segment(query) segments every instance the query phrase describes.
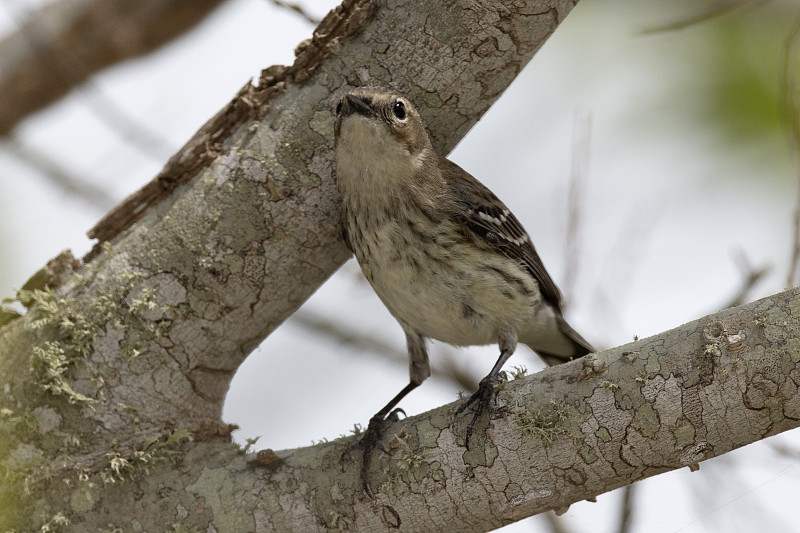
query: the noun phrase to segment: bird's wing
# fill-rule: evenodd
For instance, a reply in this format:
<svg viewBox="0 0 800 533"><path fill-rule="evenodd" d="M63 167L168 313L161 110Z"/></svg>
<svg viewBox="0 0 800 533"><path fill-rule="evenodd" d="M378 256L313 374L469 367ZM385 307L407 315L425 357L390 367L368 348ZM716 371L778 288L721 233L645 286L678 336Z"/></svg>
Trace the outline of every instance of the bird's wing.
<svg viewBox="0 0 800 533"><path fill-rule="evenodd" d="M493 192L456 164L442 157L440 165L442 176L453 188L457 195L456 204L457 216L468 231L472 233L476 240L492 250L522 264L531 274L538 283L544 299L560 311L561 293L546 270L532 243L530 238L518 220Z"/></svg>

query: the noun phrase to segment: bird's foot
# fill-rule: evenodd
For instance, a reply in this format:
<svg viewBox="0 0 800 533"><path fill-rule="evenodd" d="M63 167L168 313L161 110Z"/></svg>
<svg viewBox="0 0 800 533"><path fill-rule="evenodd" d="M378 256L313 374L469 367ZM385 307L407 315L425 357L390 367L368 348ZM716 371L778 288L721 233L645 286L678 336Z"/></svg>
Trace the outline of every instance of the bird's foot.
<svg viewBox="0 0 800 533"><path fill-rule="evenodd" d="M458 408L455 414L456 417L468 408L468 407L477 402L476 408L472 418L467 427L465 437L465 446L469 449L469 443L475 427L477 423L482 417L484 413L488 413L490 417L497 410L496 405L496 388L499 380L497 376L488 375L480 381L478 390L467 399L465 403Z"/></svg>
<svg viewBox="0 0 800 533"><path fill-rule="evenodd" d="M348 454L353 449L359 448L362 452L362 464L360 472L360 478L363 490L368 495L372 497L373 493L369 484L368 475L372 457L380 442L385 428L391 423L399 419L398 413L406 414L403 410L398 408L385 417L377 415L373 416L370 420L366 430L360 440L353 445L346 453Z"/></svg>

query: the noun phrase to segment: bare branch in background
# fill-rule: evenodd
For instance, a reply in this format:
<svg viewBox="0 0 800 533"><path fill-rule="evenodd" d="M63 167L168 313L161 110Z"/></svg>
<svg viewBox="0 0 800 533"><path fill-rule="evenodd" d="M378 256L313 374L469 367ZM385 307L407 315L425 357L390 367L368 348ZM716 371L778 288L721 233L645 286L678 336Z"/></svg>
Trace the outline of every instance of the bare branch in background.
<svg viewBox="0 0 800 533"><path fill-rule="evenodd" d="M621 489L623 494L621 505L620 523L618 529L618 533L630 533L632 526L632 519L634 507L633 504L633 500L636 484L632 484L626 486Z"/></svg>
<svg viewBox="0 0 800 533"><path fill-rule="evenodd" d="M749 4L755 5L765 3L766 0L723 0L697 13L675 21L661 25L656 25L645 29L640 33L645 34L657 33L682 29L697 24L711 20L739 8L747 6Z"/></svg>
<svg viewBox="0 0 800 533"><path fill-rule="evenodd" d="M797 203L795 207L792 248L789 270L787 274L786 287L792 287L796 285L798 265L800 259L800 106L798 102L798 80L797 73L798 59L797 55L800 33L800 14L796 19L785 41L783 49L782 76L780 85L783 108L783 114L786 118L790 142L790 147L793 153L797 178Z"/></svg>
<svg viewBox="0 0 800 533"><path fill-rule="evenodd" d="M38 171L42 176L56 187L67 193L78 197L89 202L101 210L106 210L113 206L116 201L109 192L89 182L82 180L66 171L63 167L42 153L33 148L25 146L12 136L0 141L9 154Z"/></svg>
<svg viewBox="0 0 800 533"><path fill-rule="evenodd" d="M747 301L747 296L757 283L761 281L770 271L770 266L766 265L758 267L753 267L743 250L738 250L735 255L734 259L742 275L742 280L741 285L735 294L724 306L724 308L733 307L743 304Z"/></svg>
<svg viewBox="0 0 800 533"><path fill-rule="evenodd" d="M545 519L549 528L550 533L570 533L571 531L566 525L565 521L558 515L553 511L547 511L542 515Z"/></svg>
<svg viewBox="0 0 800 533"><path fill-rule="evenodd" d="M593 272L596 279L605 281L594 287L588 306L589 311L595 322L595 329L604 333L605 340L593 338L594 346L599 348L604 345L609 345L617 332L627 338L643 332L633 331L625 324L622 311L629 303L634 279L637 274L642 255L646 253L659 216L662 208L654 202L652 204L637 206L632 210L625 223L621 224L620 228L625 230L611 233L617 237L613 241L609 240L604 260ZM614 287L613 293L608 292L602 287Z"/></svg>
<svg viewBox="0 0 800 533"><path fill-rule="evenodd" d="M782 443L769 442L768 444L771 449L777 454L790 459L800 459L800 450Z"/></svg>
<svg viewBox="0 0 800 533"><path fill-rule="evenodd" d="M144 155L158 162L162 162L174 151L174 147L163 137L143 122L138 120L129 114L123 107L119 106L91 81L86 81L78 90L85 96L84 100L85 104L93 113L95 117L107 127L110 132Z"/></svg>
<svg viewBox="0 0 800 533"><path fill-rule="evenodd" d="M383 357L394 364L406 367L408 363L408 355L404 345L393 345L389 343L382 342L377 336L360 332L348 327L325 315L320 315L304 309L300 309L290 317L291 323L304 328L315 334L327 337L330 341L347 347L357 351L373 354L377 357ZM442 346L437 346L437 353L432 359L432 377L452 383L455 387L465 391L477 390L478 379L466 372L463 365L457 363L452 350Z"/></svg>
<svg viewBox="0 0 800 533"><path fill-rule="evenodd" d="M321 20L311 15L307 12L303 6L298 3L291 2L287 2L280 0L270 0L274 5L278 7L288 9L300 15L304 19L308 22L316 26L321 22Z"/></svg>
<svg viewBox="0 0 800 533"><path fill-rule="evenodd" d="M568 196L568 211L565 258L565 272L561 284L563 299L562 308L566 309L574 290L578 273L578 268L581 263L581 252L579 238L586 185L586 178L589 163L591 132L591 115L584 113L577 113L574 118L573 127L572 162Z"/></svg>
<svg viewBox="0 0 800 533"><path fill-rule="evenodd" d="M361 333L345 326L326 315L317 314L305 309L300 309L291 316L290 323L297 325L315 334L327 337L331 342L346 346L355 351L362 351L382 356L396 364L407 364L408 356L403 346L394 346L381 340L376 336Z"/></svg>
<svg viewBox="0 0 800 533"><path fill-rule="evenodd" d="M58 100L100 70L124 60L147 54L194 27L208 16L224 0L59 0L27 14L11 12L13 17L21 20L19 29L0 40L0 96L4 104L0 107L0 135L8 134L22 119Z"/></svg>

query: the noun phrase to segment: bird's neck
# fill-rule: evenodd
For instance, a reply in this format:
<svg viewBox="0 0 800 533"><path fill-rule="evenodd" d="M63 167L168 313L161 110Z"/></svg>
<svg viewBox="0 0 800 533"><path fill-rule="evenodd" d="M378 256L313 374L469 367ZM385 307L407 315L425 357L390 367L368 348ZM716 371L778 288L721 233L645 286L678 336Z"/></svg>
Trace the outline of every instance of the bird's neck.
<svg viewBox="0 0 800 533"><path fill-rule="evenodd" d="M378 133L371 128L356 124L344 131L337 145L337 181L340 191L344 197L363 197L375 202L390 201L395 196L410 193L432 195L442 181L438 165L438 156L429 146L415 154L410 154L407 148L390 135Z"/></svg>

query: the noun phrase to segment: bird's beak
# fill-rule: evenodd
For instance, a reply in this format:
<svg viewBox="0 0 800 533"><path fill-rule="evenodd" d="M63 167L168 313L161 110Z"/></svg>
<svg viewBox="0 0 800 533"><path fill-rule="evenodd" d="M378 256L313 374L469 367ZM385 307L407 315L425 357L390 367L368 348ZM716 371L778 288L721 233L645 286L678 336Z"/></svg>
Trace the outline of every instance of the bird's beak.
<svg viewBox="0 0 800 533"><path fill-rule="evenodd" d="M358 114L369 117L374 115L374 112L371 106L371 101L353 94L347 94L345 97L346 104L343 110L344 114L358 113Z"/></svg>

